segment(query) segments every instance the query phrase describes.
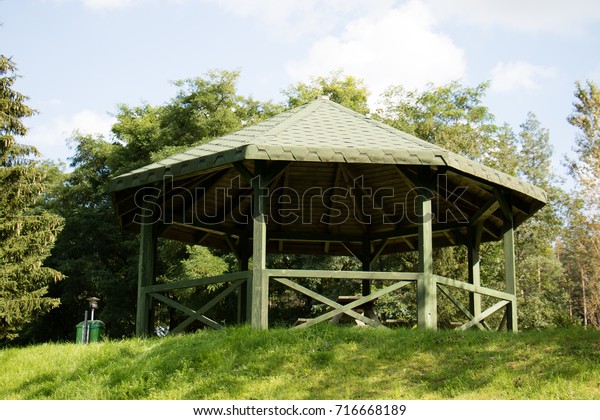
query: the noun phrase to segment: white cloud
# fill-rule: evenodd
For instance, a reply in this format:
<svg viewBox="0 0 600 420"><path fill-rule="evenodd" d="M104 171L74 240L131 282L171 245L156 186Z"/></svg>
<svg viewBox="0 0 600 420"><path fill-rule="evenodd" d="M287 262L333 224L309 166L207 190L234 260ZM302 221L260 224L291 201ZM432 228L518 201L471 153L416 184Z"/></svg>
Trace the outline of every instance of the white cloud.
<svg viewBox="0 0 600 420"><path fill-rule="evenodd" d="M116 122L115 118L107 115L103 115L89 110L84 110L68 116L62 116L55 119L47 124L36 125L34 120L28 132L27 137L22 141L37 147L45 158L54 159L60 159L64 160L71 154L67 145L67 139L71 137L76 130L83 134L100 134L105 136L105 138L109 138L112 125Z"/></svg>
<svg viewBox="0 0 600 420"><path fill-rule="evenodd" d="M513 62L500 62L490 71L491 81L491 90L495 92L500 92L504 93L522 90L531 92L540 89L542 80L554 78L556 72L553 68L544 66L536 65L521 61Z"/></svg>
<svg viewBox="0 0 600 420"><path fill-rule="evenodd" d="M451 21L485 27L490 27L494 26L531 33L540 32L580 34L586 26L600 21L600 2L594 0L500 0L424 0L439 18Z"/></svg>
<svg viewBox="0 0 600 420"><path fill-rule="evenodd" d="M410 89L423 88L427 83L442 84L465 77L466 64L463 51L455 45L451 39L435 29L436 22L426 6L416 1L410 1L400 7L349 22L340 36L327 36L314 43L305 58L287 64L287 72L294 81L305 80L312 76L321 76L341 68L347 73L364 79L374 98L392 84L400 84Z"/></svg>

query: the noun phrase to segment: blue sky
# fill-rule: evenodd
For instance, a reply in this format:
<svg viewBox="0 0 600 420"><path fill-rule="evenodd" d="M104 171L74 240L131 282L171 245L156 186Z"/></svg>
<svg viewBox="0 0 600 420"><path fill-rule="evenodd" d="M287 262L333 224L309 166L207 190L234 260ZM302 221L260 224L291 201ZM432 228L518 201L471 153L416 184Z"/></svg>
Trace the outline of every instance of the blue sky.
<svg viewBox="0 0 600 420"><path fill-rule="evenodd" d="M281 90L292 84L339 69L363 79L373 94L370 103L376 109L378 93L390 85L403 85L410 89L423 88L427 83L442 84L457 80L470 87L486 80L492 83L485 100L499 123L508 122L516 131L530 110L536 114L544 127L549 129L555 152L555 169L560 172L562 156L570 151L576 132L565 121L572 109L575 82L590 79L600 84L600 2L593 0L368 0L0 0L0 52L14 59L22 77L14 87L31 98L29 104L40 113L26 121L31 130L23 142L36 145L47 158L66 160L71 153L65 141L74 130L108 135L117 104L163 103L176 92L170 81L203 75L210 69L241 69L240 93L264 100L281 100Z"/></svg>

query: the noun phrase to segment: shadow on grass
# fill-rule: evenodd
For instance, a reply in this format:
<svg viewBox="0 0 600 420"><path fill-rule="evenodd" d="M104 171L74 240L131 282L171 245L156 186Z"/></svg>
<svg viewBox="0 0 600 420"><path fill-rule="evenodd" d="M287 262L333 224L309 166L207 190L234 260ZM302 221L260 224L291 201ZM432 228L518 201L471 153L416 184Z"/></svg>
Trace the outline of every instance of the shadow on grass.
<svg viewBox="0 0 600 420"><path fill-rule="evenodd" d="M77 352L70 365L56 367L33 376L13 389L20 399L89 399L401 399L500 398L504 399L565 398L600 398L600 332L577 330L549 331L518 334L444 331L388 330L359 329L324 325L304 330L284 330L256 331L249 328L234 328L163 339L133 340L95 345ZM75 347L64 346L65 352Z"/></svg>

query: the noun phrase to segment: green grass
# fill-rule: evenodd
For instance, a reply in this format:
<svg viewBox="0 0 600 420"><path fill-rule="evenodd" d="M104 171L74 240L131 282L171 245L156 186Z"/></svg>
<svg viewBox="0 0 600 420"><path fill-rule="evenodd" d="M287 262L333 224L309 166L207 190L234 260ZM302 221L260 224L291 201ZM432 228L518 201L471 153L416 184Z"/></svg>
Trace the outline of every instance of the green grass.
<svg viewBox="0 0 600 420"><path fill-rule="evenodd" d="M580 329L554 330L519 334L445 331L393 330L324 326L302 330L273 329L268 331L258 331L247 328L234 328L159 339L112 341L86 346L71 344L49 344L0 350L0 399L600 399L600 332Z"/></svg>

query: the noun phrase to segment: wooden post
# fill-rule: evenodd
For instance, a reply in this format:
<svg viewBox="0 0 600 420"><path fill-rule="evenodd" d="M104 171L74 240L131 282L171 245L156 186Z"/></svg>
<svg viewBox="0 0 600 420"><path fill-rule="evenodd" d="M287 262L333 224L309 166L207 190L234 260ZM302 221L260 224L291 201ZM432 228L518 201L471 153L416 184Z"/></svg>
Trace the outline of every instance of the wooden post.
<svg viewBox="0 0 600 420"><path fill-rule="evenodd" d="M239 288L238 301L238 323L242 324L248 321L250 318L248 299L249 294L251 294L250 290L251 282L246 280ZM239 271L247 271L249 267L249 244L247 235L240 235L240 241L238 254L239 258L238 265Z"/></svg>
<svg viewBox="0 0 600 420"><path fill-rule="evenodd" d="M152 327L151 323L152 315L152 299L148 294L143 291L144 287L152 285L155 280L155 261L156 249L155 224L152 219L151 205L154 203L144 200L144 206L141 211L142 211L140 230L140 239L137 300L136 317L136 336L141 337L151 334Z"/></svg>
<svg viewBox="0 0 600 420"><path fill-rule="evenodd" d="M266 211L265 207L267 196L267 191L263 188L265 180L265 175L264 166L262 161L255 161L255 176L252 181L253 194L253 270L250 291L250 322L252 327L259 329L268 329L268 296L269 280L268 273L266 269L266 233L267 229L266 220Z"/></svg>
<svg viewBox="0 0 600 420"><path fill-rule="evenodd" d="M496 189L495 194L501 207L504 218L503 235L503 240L505 263L505 274L506 292L512 295L514 299L506 306L506 323L508 331L518 332L516 293L516 270L514 244L514 220L512 210L512 205L509 196Z"/></svg>
<svg viewBox="0 0 600 420"><path fill-rule="evenodd" d="M475 286L480 288L480 257L479 252L483 226L483 225L480 221L474 225L469 226L468 231L468 238L467 242L468 254L468 266L469 282ZM473 317L478 317L481 313L481 295L472 291L469 295L469 308Z"/></svg>
<svg viewBox="0 0 600 420"><path fill-rule="evenodd" d="M418 206L417 210L419 219L418 236L419 242L418 246L419 258L419 276L417 280L417 315L419 328L437 329L437 289L435 280L433 276L433 265L432 224L433 217L431 196L425 196L421 194L417 200Z"/></svg>
<svg viewBox="0 0 600 420"><path fill-rule="evenodd" d="M518 332L516 293L516 271L514 245L514 221L513 223L512 213L510 218L506 218L505 223L503 242L504 242L505 268L506 292L514 296L514 300L507 305L507 331Z"/></svg>
<svg viewBox="0 0 600 420"><path fill-rule="evenodd" d="M362 271L371 271L371 244L369 239L364 239L362 246L362 256L361 260L362 264ZM362 295L365 296L371 294L371 279L363 279L362 282Z"/></svg>

